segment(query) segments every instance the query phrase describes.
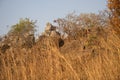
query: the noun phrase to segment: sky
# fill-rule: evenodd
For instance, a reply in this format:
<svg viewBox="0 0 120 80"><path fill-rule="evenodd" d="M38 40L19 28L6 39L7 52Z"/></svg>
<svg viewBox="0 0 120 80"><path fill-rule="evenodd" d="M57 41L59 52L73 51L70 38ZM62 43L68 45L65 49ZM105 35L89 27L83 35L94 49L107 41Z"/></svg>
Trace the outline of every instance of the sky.
<svg viewBox="0 0 120 80"><path fill-rule="evenodd" d="M53 20L54 20L58 18L64 18L67 14L72 12L74 11L79 14L82 13L99 13L97 12L106 9L106 0L0 0L0 35L4 35L5 34L9 31L11 26L17 23L18 23L19 19L22 18L30 18L32 20L37 20L37 24L36 22L38 32L36 33L40 34L44 29L47 22L51 22L52 24Z"/></svg>

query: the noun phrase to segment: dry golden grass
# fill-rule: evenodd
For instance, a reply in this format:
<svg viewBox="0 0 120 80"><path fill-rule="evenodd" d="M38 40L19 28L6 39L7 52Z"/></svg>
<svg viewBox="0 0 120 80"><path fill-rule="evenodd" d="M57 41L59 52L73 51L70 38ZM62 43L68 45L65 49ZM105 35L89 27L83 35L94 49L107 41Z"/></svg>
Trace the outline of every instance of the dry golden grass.
<svg viewBox="0 0 120 80"><path fill-rule="evenodd" d="M109 33L107 38L107 42L104 38L105 37L100 37L96 40L100 43L98 44L90 45L86 42L88 41L83 40L83 42L75 40L71 42L65 43L65 45L60 49L57 47L56 40L51 38L44 38L38 41L31 49L19 48L12 48L12 47L9 49L4 53L0 53L0 80L120 80L120 39L113 33ZM85 49L83 49L83 46L85 46Z"/></svg>

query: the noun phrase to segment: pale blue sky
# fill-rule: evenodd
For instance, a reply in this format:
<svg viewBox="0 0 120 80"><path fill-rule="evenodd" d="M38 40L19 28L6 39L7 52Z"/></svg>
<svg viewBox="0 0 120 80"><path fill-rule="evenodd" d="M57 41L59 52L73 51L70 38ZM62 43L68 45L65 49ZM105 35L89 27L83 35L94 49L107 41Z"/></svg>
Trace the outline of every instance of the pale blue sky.
<svg viewBox="0 0 120 80"><path fill-rule="evenodd" d="M43 31L45 26L46 22L51 22L55 19L64 17L69 13L74 11L79 14L82 13L89 13L91 12L96 13L100 10L102 10L106 9L106 0L0 0L0 35L5 34L7 33L10 27L11 26L15 24L19 21L20 18L29 18L33 20L37 20L37 24L35 25L39 26L39 33Z"/></svg>

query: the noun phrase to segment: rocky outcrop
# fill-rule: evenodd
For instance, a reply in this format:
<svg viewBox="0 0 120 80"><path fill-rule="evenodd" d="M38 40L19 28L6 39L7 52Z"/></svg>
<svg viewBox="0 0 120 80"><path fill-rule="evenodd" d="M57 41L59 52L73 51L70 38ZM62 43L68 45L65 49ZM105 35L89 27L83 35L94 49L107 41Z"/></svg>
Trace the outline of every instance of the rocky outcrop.
<svg viewBox="0 0 120 80"><path fill-rule="evenodd" d="M51 24L52 23L47 23L45 29L45 31L41 34L45 36L56 37L60 38L60 33L56 31L56 27Z"/></svg>
<svg viewBox="0 0 120 80"><path fill-rule="evenodd" d="M57 28L50 23L47 23L45 29L45 30L42 34L42 36L49 37L53 38L57 40L57 43L59 46L60 47L64 45L64 41L62 39L60 33L55 29Z"/></svg>

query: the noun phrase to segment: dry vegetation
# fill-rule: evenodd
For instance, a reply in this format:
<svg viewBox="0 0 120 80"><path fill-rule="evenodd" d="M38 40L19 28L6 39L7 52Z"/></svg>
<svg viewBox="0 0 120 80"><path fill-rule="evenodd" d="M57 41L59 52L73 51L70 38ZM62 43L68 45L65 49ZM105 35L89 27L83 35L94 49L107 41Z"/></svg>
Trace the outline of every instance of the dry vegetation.
<svg viewBox="0 0 120 80"><path fill-rule="evenodd" d="M88 45L84 45L89 41L89 39L85 41L83 39L83 43L82 44L80 40L73 40L70 42L66 42L64 46L60 48L57 47L55 39L48 37L41 38L33 47L29 49L23 48L12 48L12 47L9 49L4 53L0 53L0 80L119 80L120 78L120 44L120 40L115 34L110 31L108 35L107 42L104 37L99 37L99 44Z"/></svg>
<svg viewBox="0 0 120 80"><path fill-rule="evenodd" d="M119 20L115 26L114 24L113 26L113 17L115 13L113 14L110 13L108 16L109 11L104 11L106 12L100 12L100 14L86 14L76 15L73 13L68 15L64 18L60 18L54 21L58 24L58 29L61 34L61 36L64 41L64 45L61 47L59 47L59 41L55 38L47 36L47 37L43 36L39 36L41 37L35 41L34 38L34 26L35 28L34 22L32 22L28 19L22 20L17 24L12 27L12 29L5 38L0 37L0 80L120 80L120 40L119 33L120 35L119 28L117 31L115 27L120 28L118 25L120 25ZM118 13L117 12L117 16L120 16ZM20 34L22 33L26 34L24 35ZM112 0L107 0L110 1ZM110 16L113 15L112 17Z"/></svg>

